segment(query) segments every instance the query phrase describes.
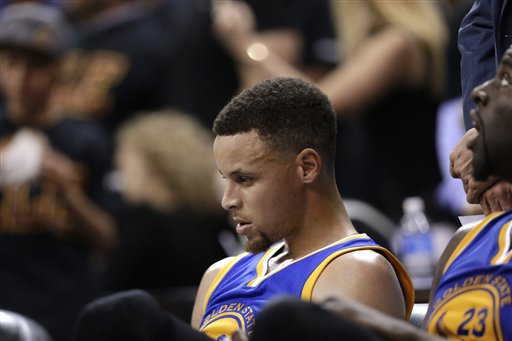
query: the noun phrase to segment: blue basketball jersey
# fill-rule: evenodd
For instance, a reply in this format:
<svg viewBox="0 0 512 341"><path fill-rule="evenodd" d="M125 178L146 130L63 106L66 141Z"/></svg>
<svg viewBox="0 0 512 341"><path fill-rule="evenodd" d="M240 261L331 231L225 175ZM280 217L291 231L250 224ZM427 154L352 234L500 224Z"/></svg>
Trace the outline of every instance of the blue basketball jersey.
<svg viewBox="0 0 512 341"><path fill-rule="evenodd" d="M494 213L479 223L466 235L455 249L444 268L442 277L434 296L433 302L427 323L427 331L431 334L435 334L461 340L491 340L512 341L512 303L511 296L512 274L512 253L511 246L512 210L505 213Z"/></svg>
<svg viewBox="0 0 512 341"><path fill-rule="evenodd" d="M294 261L287 265L273 271L268 271L268 261L284 247L284 242L277 243L266 252L257 254L244 253L235 258L223 268L219 272L213 281L205 297L204 308L205 313L199 329L215 340L223 340L235 330L241 330L250 335L254 329L255 319L262 308L270 299L280 295L290 295L300 298L305 301L311 301L314 286L322 272L332 260L346 253L358 250L375 250L384 256L393 265L402 287L406 304L407 317L409 316L414 302L414 290L409 276L399 261L387 250L378 245L365 234L355 234L344 238L332 244Z"/></svg>

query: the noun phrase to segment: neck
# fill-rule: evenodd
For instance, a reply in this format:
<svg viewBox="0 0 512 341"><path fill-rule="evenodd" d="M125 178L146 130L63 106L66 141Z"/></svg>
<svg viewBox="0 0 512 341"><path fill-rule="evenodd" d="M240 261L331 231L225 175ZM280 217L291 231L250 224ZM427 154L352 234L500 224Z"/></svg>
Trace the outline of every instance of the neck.
<svg viewBox="0 0 512 341"><path fill-rule="evenodd" d="M304 222L301 228L295 233L285 238L288 252L286 259L296 259L322 248L335 242L340 239L357 232L353 227L342 200L336 188L334 187L328 191L316 190L310 191L304 214Z"/></svg>

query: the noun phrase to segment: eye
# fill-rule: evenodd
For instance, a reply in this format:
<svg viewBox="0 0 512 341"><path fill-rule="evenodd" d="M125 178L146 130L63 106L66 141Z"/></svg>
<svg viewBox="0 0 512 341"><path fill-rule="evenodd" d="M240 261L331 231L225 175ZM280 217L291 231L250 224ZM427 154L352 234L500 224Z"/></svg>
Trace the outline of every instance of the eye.
<svg viewBox="0 0 512 341"><path fill-rule="evenodd" d="M253 180L252 178L245 176L238 176L236 179L237 182L244 185L250 185Z"/></svg>

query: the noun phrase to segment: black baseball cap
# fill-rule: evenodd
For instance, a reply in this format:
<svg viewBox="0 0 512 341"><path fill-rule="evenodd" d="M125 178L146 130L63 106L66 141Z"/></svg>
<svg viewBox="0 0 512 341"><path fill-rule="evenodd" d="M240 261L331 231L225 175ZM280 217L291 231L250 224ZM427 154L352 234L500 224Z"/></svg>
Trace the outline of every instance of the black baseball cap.
<svg viewBox="0 0 512 341"><path fill-rule="evenodd" d="M70 47L72 39L72 29L60 9L54 6L36 2L15 3L5 7L0 14L0 49L18 49L40 54L52 58L56 58L63 54Z"/></svg>

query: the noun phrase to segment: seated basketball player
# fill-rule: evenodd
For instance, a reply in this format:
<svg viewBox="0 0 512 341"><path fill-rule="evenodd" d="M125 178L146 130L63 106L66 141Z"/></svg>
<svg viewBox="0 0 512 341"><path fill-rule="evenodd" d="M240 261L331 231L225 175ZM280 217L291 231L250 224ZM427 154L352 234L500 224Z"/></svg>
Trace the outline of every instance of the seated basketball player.
<svg viewBox="0 0 512 341"><path fill-rule="evenodd" d="M206 335L216 340L227 340L235 330L250 336L264 304L272 298L283 295L290 295L302 300L320 302L329 297L347 297L389 315L403 319L409 316L414 301L412 284L402 266L390 252L379 246L366 235L358 234L347 214L335 183L333 166L336 136L336 122L335 113L326 96L315 87L298 79L279 78L265 81L239 94L221 112L216 119L213 128L216 137L213 150L219 171L225 180L225 187L222 203L223 207L231 212L237 225L236 230L245 240L246 253L217 262L206 272L200 284L192 318L192 326L203 333L174 326L159 333L172 341L178 336L186 340L203 339ZM82 322L102 309L97 305L86 312ZM112 330L111 326L100 327L100 333L86 336L99 340L104 330ZM77 334L84 339L87 323L80 323Z"/></svg>
<svg viewBox="0 0 512 341"><path fill-rule="evenodd" d="M512 340L512 298L511 294L512 278L512 250L510 244L512 236L512 210L505 212L493 212L480 222L464 228L459 231L447 247L446 255L437 270L439 281L434 283L436 290L430 302L429 316L426 322L427 331L432 334L438 334L443 336L487 340ZM468 143L469 148L473 151L472 164L474 179L485 180L491 175L511 181L512 177L512 45L504 55L494 78L475 88L471 95L477 106L471 113L473 123L477 133ZM506 190L497 193L496 201L501 209L509 207L512 200L512 193ZM453 159L452 173L457 176L457 160Z"/></svg>
<svg viewBox="0 0 512 341"><path fill-rule="evenodd" d="M336 129L335 113L326 96L313 86L297 79L279 78L263 82L234 98L221 112L215 120L213 129L215 134L214 155L226 185L222 203L223 207L231 212L237 224L236 231L245 238L245 248L249 253L221 261L210 268L201 282L191 324L215 339L239 329L251 334L257 314L268 299L282 295L292 295L307 301L321 301L331 296L346 296L393 316L403 318L408 317L412 296L411 285L399 263L388 251L377 245L365 235L357 234L348 217L335 184L333 167Z"/></svg>

